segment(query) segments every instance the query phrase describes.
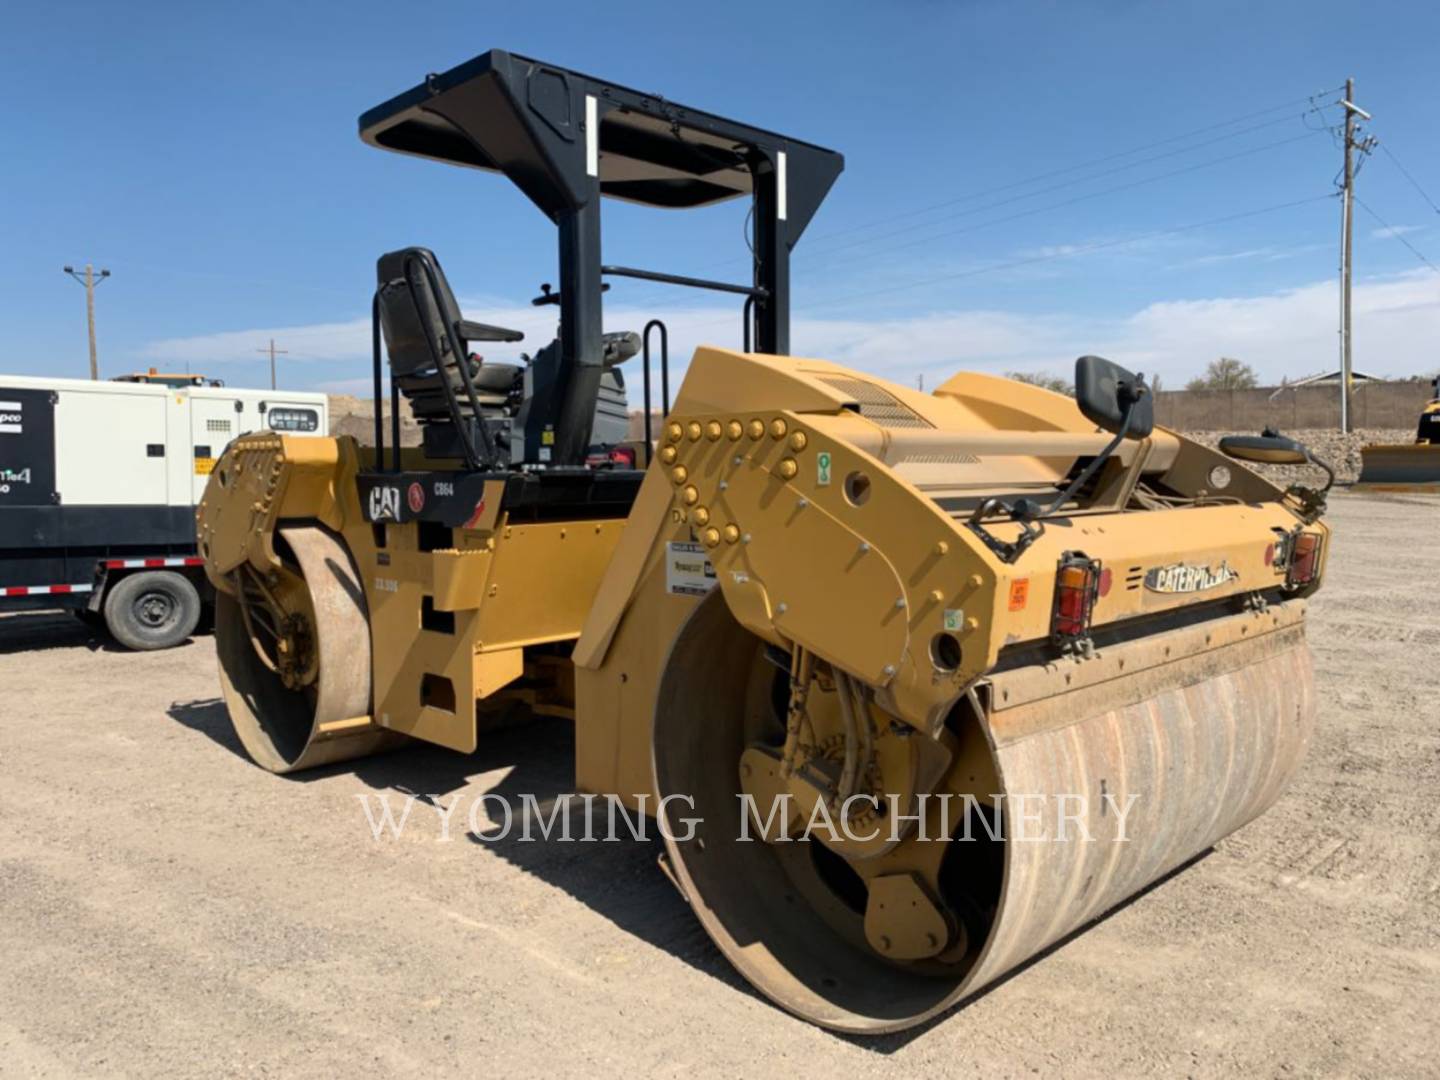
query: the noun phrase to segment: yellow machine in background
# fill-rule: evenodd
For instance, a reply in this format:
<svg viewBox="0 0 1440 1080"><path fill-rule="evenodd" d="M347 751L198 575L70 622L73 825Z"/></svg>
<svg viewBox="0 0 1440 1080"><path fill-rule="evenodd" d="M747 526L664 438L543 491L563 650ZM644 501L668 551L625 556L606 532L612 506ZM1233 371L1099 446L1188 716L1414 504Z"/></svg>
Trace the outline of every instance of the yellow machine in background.
<svg viewBox="0 0 1440 1080"><path fill-rule="evenodd" d="M1440 376L1436 377L1434 389L1435 398L1422 409L1414 443L1406 445L1367 445L1362 450L1362 471L1356 486L1366 490L1401 493L1440 493Z"/></svg>
<svg viewBox="0 0 1440 1080"><path fill-rule="evenodd" d="M422 449L362 448L354 440L255 435L235 441L217 466L199 512L200 547L218 594L216 629L226 701L238 734L258 764L280 773L361 756L413 739L473 751L490 713L518 702L538 713L574 716L577 790L613 796L643 813L661 812L672 875L716 943L756 988L804 1018L846 1032L896 1031L932 1016L1121 902L1267 809L1293 774L1311 735L1315 705L1303 616L1328 554L1322 491L1276 489L1233 460L1300 462L1309 454L1281 436L1226 440L1224 455L1154 426L1144 379L1093 356L1076 362L1076 399L995 377L962 373L928 395L788 350L788 255L841 167L831 152L523 58L492 52L366 114L361 134L374 145L505 172L559 224L561 333L500 395L468 344L515 335L462 319L434 256L413 248L380 259L376 338L388 347L393 394L408 396L426 428ZM639 469L601 467L591 435L599 375L622 361L599 330L602 274L744 293L753 351L700 348ZM599 197L680 208L740 194L755 198L755 285L737 286L600 264ZM1024 834L1035 807L1068 807L1039 843Z"/></svg>

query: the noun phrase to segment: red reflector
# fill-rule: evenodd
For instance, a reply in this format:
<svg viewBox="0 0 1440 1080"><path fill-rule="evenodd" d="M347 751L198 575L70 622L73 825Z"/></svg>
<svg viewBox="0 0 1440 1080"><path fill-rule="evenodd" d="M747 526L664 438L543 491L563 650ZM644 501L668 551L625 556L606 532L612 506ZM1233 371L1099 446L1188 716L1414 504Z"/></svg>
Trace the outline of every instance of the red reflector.
<svg viewBox="0 0 1440 1080"><path fill-rule="evenodd" d="M1267 545L1264 554L1264 563L1267 567L1273 565L1275 556L1275 544L1271 543Z"/></svg>
<svg viewBox="0 0 1440 1080"><path fill-rule="evenodd" d="M1085 636L1089 630L1095 600L1102 589L1102 574L1098 563L1074 552L1063 556L1057 573L1055 606L1052 627L1052 636L1059 641L1071 640Z"/></svg>
<svg viewBox="0 0 1440 1080"><path fill-rule="evenodd" d="M633 447L622 446L612 448L609 452L609 459L612 463L622 465L628 468L634 468L636 463L636 452Z"/></svg>
<svg viewBox="0 0 1440 1080"><path fill-rule="evenodd" d="M1287 581L1289 585L1297 587L1311 583L1317 575L1320 546L1320 538L1318 534L1301 532L1295 535L1292 544Z"/></svg>

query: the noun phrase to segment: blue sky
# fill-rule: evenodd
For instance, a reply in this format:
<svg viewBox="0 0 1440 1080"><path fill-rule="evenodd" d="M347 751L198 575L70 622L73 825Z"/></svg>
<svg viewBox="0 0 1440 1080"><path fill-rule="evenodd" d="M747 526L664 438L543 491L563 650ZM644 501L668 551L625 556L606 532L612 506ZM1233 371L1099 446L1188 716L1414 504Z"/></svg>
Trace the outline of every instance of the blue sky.
<svg viewBox="0 0 1440 1080"><path fill-rule="evenodd" d="M358 141L355 120L364 109L490 47L509 48L844 151L848 167L796 253L795 348L911 382L958 368L1062 370L1081 352L1104 352L1179 382L1219 354L1239 356L1276 380L1334 366L1339 204L1330 197L1340 151L1324 127L1340 118L1334 107L1304 116L1306 97L1355 77L1375 134L1432 197L1440 201L1436 60L1440 4L1068 2L727 3L392 3L97 4L10 5L0 46L0 88L9 107L0 192L0 371L83 376L87 368L83 292L60 268L93 260L114 273L96 294L103 375L159 363L258 385L267 367L256 349L277 338L285 386L347 389L364 385L374 257L412 242L434 247L471 315L521 322L539 345L551 329L526 300L555 275L548 222L500 178L374 151ZM1363 209L1357 213L1357 367L1407 375L1440 367L1440 279ZM606 204L606 260L719 277L743 272L742 204L683 214ZM738 345L739 315L707 295L623 282L608 296L607 325L619 330L658 313L673 322L678 352L702 340ZM1376 152L1358 181L1364 203L1440 266L1440 219L1385 152Z"/></svg>

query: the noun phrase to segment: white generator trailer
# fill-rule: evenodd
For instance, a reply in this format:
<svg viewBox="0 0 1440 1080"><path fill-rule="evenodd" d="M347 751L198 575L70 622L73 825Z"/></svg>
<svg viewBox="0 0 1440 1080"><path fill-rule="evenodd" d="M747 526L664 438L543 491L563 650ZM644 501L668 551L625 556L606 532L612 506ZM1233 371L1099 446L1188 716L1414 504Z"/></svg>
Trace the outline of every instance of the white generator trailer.
<svg viewBox="0 0 1440 1080"><path fill-rule="evenodd" d="M152 375L100 381L0 375L0 612L66 608L87 622L105 627L119 643L138 650L176 646L195 631L212 597L196 549L194 510L215 461L234 437L258 430L327 435L328 405L324 394L237 389L193 377Z"/></svg>

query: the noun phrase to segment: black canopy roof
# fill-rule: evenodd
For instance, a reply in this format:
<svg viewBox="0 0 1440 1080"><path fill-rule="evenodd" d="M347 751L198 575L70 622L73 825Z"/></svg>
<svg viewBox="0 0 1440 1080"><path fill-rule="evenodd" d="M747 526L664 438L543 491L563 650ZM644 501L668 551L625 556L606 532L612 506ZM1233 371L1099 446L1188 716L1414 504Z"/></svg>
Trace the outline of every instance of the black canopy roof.
<svg viewBox="0 0 1440 1080"><path fill-rule="evenodd" d="M698 207L753 193L755 170L770 167L783 153L789 241L797 240L844 166L842 154L572 71L496 49L438 75L360 116L361 139L376 147L505 174L552 217L583 202L589 177L598 178L601 194L653 206L677 208ZM587 119L598 126L598 134L588 133Z"/></svg>

